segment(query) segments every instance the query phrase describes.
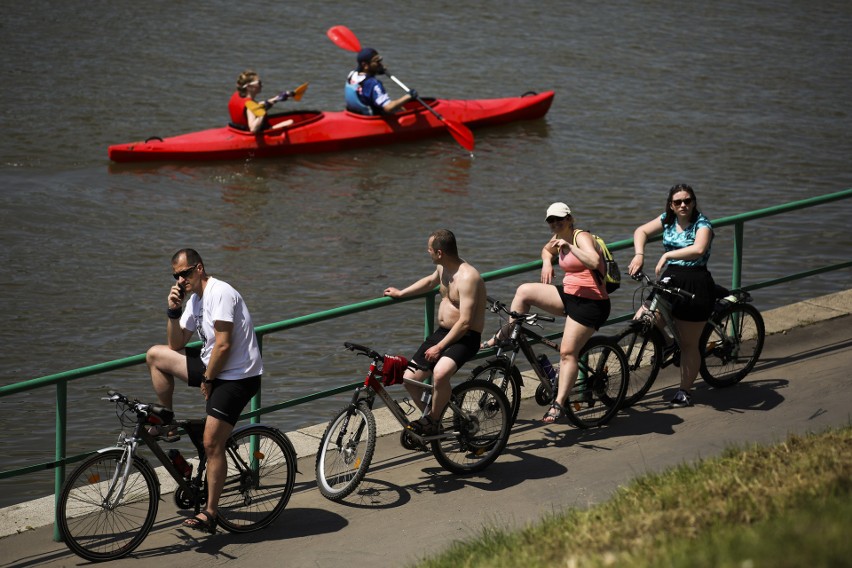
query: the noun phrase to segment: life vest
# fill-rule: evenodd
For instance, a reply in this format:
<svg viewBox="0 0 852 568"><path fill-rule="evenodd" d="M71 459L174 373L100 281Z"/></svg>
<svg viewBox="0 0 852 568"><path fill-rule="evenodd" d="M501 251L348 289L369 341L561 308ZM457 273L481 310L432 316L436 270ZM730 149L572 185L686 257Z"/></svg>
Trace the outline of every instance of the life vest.
<svg viewBox="0 0 852 568"><path fill-rule="evenodd" d="M240 96L239 91L235 91L230 100L228 106L230 117L230 122L235 126L247 129L249 125L246 114L245 97Z"/></svg>
<svg viewBox="0 0 852 568"><path fill-rule="evenodd" d="M365 76L356 70L350 72L346 82L344 91L346 107L349 111L364 115L374 115L373 108L363 103L359 96L359 92L361 87L361 83Z"/></svg>

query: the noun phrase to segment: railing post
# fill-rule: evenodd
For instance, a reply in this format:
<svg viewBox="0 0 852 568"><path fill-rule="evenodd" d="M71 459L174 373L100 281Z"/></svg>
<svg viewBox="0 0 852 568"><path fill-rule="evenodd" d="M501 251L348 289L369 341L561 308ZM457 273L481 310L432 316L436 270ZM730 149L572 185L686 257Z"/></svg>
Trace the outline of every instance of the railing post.
<svg viewBox="0 0 852 568"><path fill-rule="evenodd" d="M262 379L261 382L261 386L255 396L251 400L251 411L255 411L261 409L262 391ZM263 334L256 334L256 338L258 342L258 346L262 357L263 347ZM252 416L250 420L252 424L253 423L260 423L260 416Z"/></svg>
<svg viewBox="0 0 852 568"><path fill-rule="evenodd" d="M56 385L56 419L55 426L56 430L55 439L55 459L58 463L66 458L66 435L67 413L67 380L61 380ZM54 533L53 538L56 543L61 541L57 519L59 501L62 487L65 477L65 466L61 464L55 467L54 478Z"/></svg>
<svg viewBox="0 0 852 568"><path fill-rule="evenodd" d="M732 289L737 289L741 287L741 280L743 256L744 238L744 221L735 222L734 229L734 247L733 256L732 279Z"/></svg>
<svg viewBox="0 0 852 568"><path fill-rule="evenodd" d="M428 337L435 329L434 322L435 324L435 295L433 294L425 298L424 328L424 338Z"/></svg>

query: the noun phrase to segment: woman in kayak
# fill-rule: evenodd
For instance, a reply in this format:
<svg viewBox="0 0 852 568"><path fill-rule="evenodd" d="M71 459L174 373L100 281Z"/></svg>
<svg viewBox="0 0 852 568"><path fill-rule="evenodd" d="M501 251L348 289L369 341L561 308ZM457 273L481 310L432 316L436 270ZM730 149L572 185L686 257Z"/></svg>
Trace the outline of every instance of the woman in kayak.
<svg viewBox="0 0 852 568"><path fill-rule="evenodd" d="M283 91L274 97L258 103L257 98L262 89L262 82L260 77L254 70L247 70L239 75L236 85L237 89L232 96L228 104L231 125L237 128L256 133L269 127L267 112L276 102L286 100L295 94L290 91ZM285 127L293 123L292 119L278 123L272 129Z"/></svg>

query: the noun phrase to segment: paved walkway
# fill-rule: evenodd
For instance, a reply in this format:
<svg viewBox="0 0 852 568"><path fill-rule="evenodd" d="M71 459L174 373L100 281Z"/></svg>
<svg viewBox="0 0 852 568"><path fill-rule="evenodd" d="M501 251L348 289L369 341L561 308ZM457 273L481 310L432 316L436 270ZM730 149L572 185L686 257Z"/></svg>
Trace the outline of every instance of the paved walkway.
<svg viewBox="0 0 852 568"><path fill-rule="evenodd" d="M380 437L374 462L361 490L342 505L326 501L315 488L313 452L318 444L315 433L293 435L300 458L295 492L282 516L268 529L249 535L220 534L206 538L178 526L184 514L175 508L170 496L164 496L154 531L131 556L109 566L138 566L140 560L165 566L210 567L237 560L244 566L377 568L405 565L446 547L454 540L477 535L483 526L518 527L565 507L581 507L604 500L619 486L642 474L718 454L729 445L776 442L791 433L803 433L851 423L852 407L852 290L765 313L769 333L760 363L744 382L734 388L716 391L697 383L694 408L668 409L663 402L673 394L677 378L672 369L665 370L643 402L618 416L607 428L580 431L568 425L544 426L537 422L544 410L526 399L505 453L483 473L464 478L445 473L430 454L406 452L398 443L398 435ZM0 566L75 566L87 563L52 540L52 527L44 526L0 539ZM23 529L35 507L0 510L0 527Z"/></svg>

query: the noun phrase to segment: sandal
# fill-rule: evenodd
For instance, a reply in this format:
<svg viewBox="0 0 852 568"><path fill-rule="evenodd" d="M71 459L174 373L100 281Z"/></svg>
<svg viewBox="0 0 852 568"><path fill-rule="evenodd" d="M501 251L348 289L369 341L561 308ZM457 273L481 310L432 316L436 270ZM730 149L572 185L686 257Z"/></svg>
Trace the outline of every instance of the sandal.
<svg viewBox="0 0 852 568"><path fill-rule="evenodd" d="M542 422L546 424L556 424L561 422L566 415L565 410L562 405L555 401L553 401L548 410L542 418ZM557 411L554 413L553 411Z"/></svg>
<svg viewBox="0 0 852 568"><path fill-rule="evenodd" d="M210 534L215 534L217 526L217 519L216 515L212 515L205 510L203 510L198 513L204 516L206 520L202 519L197 516L186 519L181 525L185 527Z"/></svg>
<svg viewBox="0 0 852 568"><path fill-rule="evenodd" d="M416 434L423 437L433 436L438 435L443 433L443 429L439 421L435 420L428 414L423 417L411 423L406 427Z"/></svg>
<svg viewBox="0 0 852 568"><path fill-rule="evenodd" d="M180 440L181 438L175 425L155 425L148 427L148 433L157 439L168 443L172 443Z"/></svg>

